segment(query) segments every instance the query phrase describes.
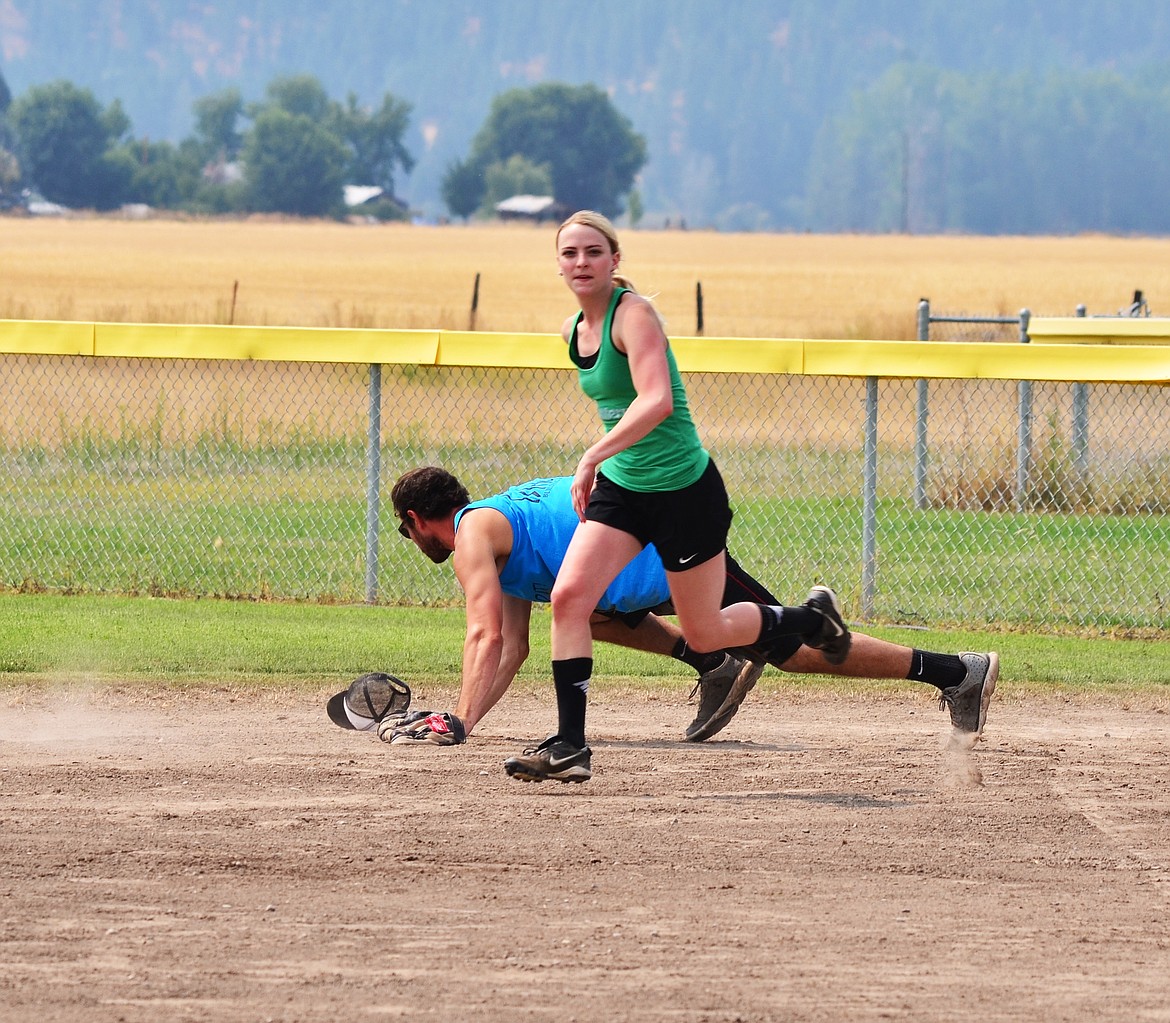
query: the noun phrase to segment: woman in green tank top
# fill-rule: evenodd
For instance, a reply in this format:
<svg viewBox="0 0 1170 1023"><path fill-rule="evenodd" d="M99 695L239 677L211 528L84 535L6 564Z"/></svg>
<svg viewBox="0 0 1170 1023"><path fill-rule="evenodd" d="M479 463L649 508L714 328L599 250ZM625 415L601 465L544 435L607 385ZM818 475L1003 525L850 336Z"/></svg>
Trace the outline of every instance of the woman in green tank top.
<svg viewBox="0 0 1170 1023"><path fill-rule="evenodd" d="M831 590L817 586L806 605L791 608L744 603L721 607L725 577L725 545L732 514L724 485L692 422L684 387L658 311L618 271L622 255L612 224L603 215L586 210L570 216L557 231L557 268L581 309L564 322L563 331L584 392L596 402L604 432L583 454L574 472L571 497L580 521L552 591L552 666L558 704L558 733L505 764L508 773L524 780L584 781L591 776L590 752L585 742L586 695L592 670L591 615L606 587L646 544L654 543L662 558L680 626L689 645L700 652L769 642L779 635L800 635L805 643L843 660L850 640Z"/></svg>

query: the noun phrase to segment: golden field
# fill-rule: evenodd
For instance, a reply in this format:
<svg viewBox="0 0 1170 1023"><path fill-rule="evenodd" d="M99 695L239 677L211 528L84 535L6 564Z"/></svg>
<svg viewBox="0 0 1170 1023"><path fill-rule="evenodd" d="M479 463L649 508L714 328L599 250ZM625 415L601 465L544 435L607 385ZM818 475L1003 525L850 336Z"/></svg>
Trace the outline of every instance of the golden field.
<svg viewBox="0 0 1170 1023"><path fill-rule="evenodd" d="M410 226L308 222L2 218L0 222L0 318L358 327L466 329L476 274L481 274L477 329L553 333L574 305L555 272L552 225ZM1082 302L1090 313L1114 313L1129 302L1135 289L1143 289L1155 315L1170 312L1170 239L1087 236L1058 238L771 235L625 229L624 270L645 294L654 294L673 335L696 333L696 284L702 284L706 336L913 339L917 302L925 295L936 313L1015 315L1024 306L1042 315L1071 315Z"/></svg>

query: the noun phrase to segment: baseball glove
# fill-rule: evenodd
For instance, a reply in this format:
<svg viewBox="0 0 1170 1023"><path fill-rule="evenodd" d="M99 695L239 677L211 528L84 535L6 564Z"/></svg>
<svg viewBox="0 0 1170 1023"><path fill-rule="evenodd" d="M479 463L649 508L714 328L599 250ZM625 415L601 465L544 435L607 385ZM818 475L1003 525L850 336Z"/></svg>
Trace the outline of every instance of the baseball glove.
<svg viewBox="0 0 1170 1023"><path fill-rule="evenodd" d="M379 737L384 741L399 745L424 743L442 746L453 746L466 742L466 729L458 717L448 712L424 712L424 716L409 715L396 725L379 729Z"/></svg>
<svg viewBox="0 0 1170 1023"><path fill-rule="evenodd" d="M377 729L378 737L383 741L388 743L392 741L393 733L398 730L407 728L423 721L435 712L430 710L414 710L404 714L388 718L380 723Z"/></svg>

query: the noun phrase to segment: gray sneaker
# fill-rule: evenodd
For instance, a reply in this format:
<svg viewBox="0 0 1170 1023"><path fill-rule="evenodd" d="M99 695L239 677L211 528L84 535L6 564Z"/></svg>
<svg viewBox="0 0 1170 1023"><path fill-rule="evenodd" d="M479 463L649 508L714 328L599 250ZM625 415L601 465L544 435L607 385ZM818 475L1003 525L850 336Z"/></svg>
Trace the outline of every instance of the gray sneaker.
<svg viewBox="0 0 1170 1023"><path fill-rule="evenodd" d="M539 782L548 779L566 782L583 782L591 779L591 751L589 747L578 748L556 734L549 737L537 746L525 749L523 754L506 760L504 766L508 775L523 781Z"/></svg>
<svg viewBox="0 0 1170 1023"><path fill-rule="evenodd" d="M723 729L735 715L747 694L754 686L762 674L767 663L761 661L747 660L728 655L723 664L706 675L700 677L697 687L702 690L698 715L685 732L685 741L696 742L703 741ZM707 678L720 672L718 681L706 685ZM725 673L730 670L734 671L733 677L728 680ZM716 703L716 697L722 693L722 700Z"/></svg>
<svg viewBox="0 0 1170 1023"><path fill-rule="evenodd" d="M805 645L820 651L829 664L838 665L846 660L851 644L851 636L848 628L843 620L836 594L827 586L815 586L811 589L805 605L818 612L821 617L820 628L808 635L801 637Z"/></svg>
<svg viewBox="0 0 1170 1023"><path fill-rule="evenodd" d="M999 656L995 651L985 654L966 652L958 655L967 668L967 673L962 683L944 690L940 693L940 707L948 707L954 731L978 738L983 731L988 707L997 682L999 671Z"/></svg>
<svg viewBox="0 0 1170 1023"><path fill-rule="evenodd" d="M693 732L711 718L723 705L743 662L730 654L725 653L722 661L714 668L700 675L690 695L692 699L697 692L699 696L699 703L695 718L686 728L685 737L690 740Z"/></svg>

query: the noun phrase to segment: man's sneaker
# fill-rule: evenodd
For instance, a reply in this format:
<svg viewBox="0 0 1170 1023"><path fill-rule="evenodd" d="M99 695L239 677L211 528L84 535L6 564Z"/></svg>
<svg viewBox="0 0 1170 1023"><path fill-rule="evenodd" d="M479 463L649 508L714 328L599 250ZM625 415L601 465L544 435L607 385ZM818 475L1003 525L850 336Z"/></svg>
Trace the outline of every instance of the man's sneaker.
<svg viewBox="0 0 1170 1023"><path fill-rule="evenodd" d="M535 747L525 749L524 754L505 760L504 767L508 775L519 780L539 782L548 779L566 782L583 782L591 779L591 751L589 747L579 748L554 734Z"/></svg>
<svg viewBox="0 0 1170 1023"><path fill-rule="evenodd" d="M988 707L997 682L999 671L999 656L995 651L985 654L966 652L958 655L967 668L966 676L961 684L943 690L940 695L940 707L948 707L954 731L976 738L980 736L984 727Z"/></svg>
<svg viewBox="0 0 1170 1023"><path fill-rule="evenodd" d="M738 710L744 699L759 679L766 665L764 661L753 661L727 655L721 665L700 677L696 687L700 692L699 708L695 719L686 730L685 741L698 742L709 738L724 728Z"/></svg>
<svg viewBox="0 0 1170 1023"><path fill-rule="evenodd" d="M689 698L693 698L697 692L699 696L699 703L695 718L685 730L685 736L689 741L693 733L711 718L722 707L743 662L730 654L725 653L721 662L714 668L700 675Z"/></svg>
<svg viewBox="0 0 1170 1023"><path fill-rule="evenodd" d="M843 620L836 595L832 590L824 586L815 586L811 589L805 605L818 612L821 617L820 628L810 634L801 637L804 644L814 649L820 650L828 664L838 665L846 660L851 644L851 636L848 628Z"/></svg>

